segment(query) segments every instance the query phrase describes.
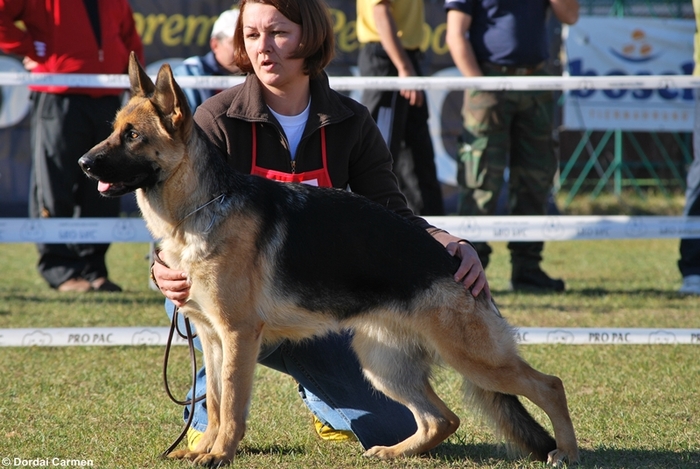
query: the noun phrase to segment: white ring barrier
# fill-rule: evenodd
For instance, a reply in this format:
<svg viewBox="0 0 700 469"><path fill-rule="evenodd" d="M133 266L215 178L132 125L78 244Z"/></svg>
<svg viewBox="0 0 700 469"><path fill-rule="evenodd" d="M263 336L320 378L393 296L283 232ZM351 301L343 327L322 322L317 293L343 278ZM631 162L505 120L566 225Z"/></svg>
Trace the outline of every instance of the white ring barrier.
<svg viewBox="0 0 700 469"><path fill-rule="evenodd" d="M473 241L554 241L577 240L628 239L693 238L700 238L700 217L640 216L565 216L472 216L424 217L428 222L449 232L454 235Z"/></svg>
<svg viewBox="0 0 700 469"><path fill-rule="evenodd" d="M445 76L401 78L395 77L345 77L335 76L329 77L331 87L337 90L362 90L367 89L390 90L396 89L449 90L479 89L484 90L543 90L644 89L679 89L700 87L700 77L688 75L657 75L631 76L551 76L455 77ZM5 72L0 74L0 86L28 86L33 85L102 88L130 88L128 75L52 74ZM190 88L225 89L240 83L245 79L239 76L226 77L212 76L178 76L177 80L181 87Z"/></svg>
<svg viewBox="0 0 700 469"><path fill-rule="evenodd" d="M24 347L35 346L40 347L87 346L133 346L138 345L161 346L166 344L169 331L169 327L96 327L92 328L32 328L0 329L0 347ZM516 340L520 345L543 344L590 345L700 345L700 329L648 328L564 328L522 327L515 328ZM187 341L175 334L173 343L177 345L186 345Z"/></svg>
<svg viewBox="0 0 700 469"><path fill-rule="evenodd" d="M445 230L456 236L473 241L554 241L577 240L629 239L700 238L700 217L631 216L446 216L442 217L424 217L428 222ZM143 221L139 218L60 218L52 219L0 218L0 243L52 243L69 244L125 242L154 242Z"/></svg>
<svg viewBox="0 0 700 469"><path fill-rule="evenodd" d="M17 243L21 242L44 243L77 244L85 243L89 244L119 242L152 242L153 239L146 227L144 220L140 218L54 218L42 219L20 218L0 218L0 243Z"/></svg>

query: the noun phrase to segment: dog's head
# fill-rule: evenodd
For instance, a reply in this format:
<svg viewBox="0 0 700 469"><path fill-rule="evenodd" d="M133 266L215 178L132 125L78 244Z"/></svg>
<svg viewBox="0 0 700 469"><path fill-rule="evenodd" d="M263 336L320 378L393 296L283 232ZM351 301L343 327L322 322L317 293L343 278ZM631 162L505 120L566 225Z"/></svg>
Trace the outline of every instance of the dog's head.
<svg viewBox="0 0 700 469"><path fill-rule="evenodd" d="M193 125L191 112L184 94L174 79L170 66L166 63L160 68L155 85L145 72L132 51L129 63L129 74L131 89L131 98L117 114L113 126L112 134L81 157L78 162L83 171L90 177L99 181L98 189L103 196L119 196L137 189L147 189L166 179L184 156Z"/></svg>

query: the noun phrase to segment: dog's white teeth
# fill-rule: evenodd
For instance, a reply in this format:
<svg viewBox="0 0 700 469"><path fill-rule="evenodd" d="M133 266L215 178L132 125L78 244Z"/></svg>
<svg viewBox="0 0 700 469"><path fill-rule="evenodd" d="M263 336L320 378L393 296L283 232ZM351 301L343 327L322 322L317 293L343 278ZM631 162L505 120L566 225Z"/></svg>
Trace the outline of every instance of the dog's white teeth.
<svg viewBox="0 0 700 469"><path fill-rule="evenodd" d="M104 192L108 190L111 186L111 185L112 184L101 181L99 181L98 184L98 191L100 192Z"/></svg>

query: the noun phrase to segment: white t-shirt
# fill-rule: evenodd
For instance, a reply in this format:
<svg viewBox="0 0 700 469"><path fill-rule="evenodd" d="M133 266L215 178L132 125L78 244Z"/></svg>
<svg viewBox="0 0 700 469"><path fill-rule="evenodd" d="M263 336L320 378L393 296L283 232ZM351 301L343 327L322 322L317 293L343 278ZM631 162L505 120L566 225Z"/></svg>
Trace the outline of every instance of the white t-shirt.
<svg viewBox="0 0 700 469"><path fill-rule="evenodd" d="M297 148L302 136L306 123L308 120L310 109L310 99L307 107L300 114L293 116L288 116L282 115L269 108L272 113L281 125L288 140L290 148L291 157L293 161L295 158Z"/></svg>

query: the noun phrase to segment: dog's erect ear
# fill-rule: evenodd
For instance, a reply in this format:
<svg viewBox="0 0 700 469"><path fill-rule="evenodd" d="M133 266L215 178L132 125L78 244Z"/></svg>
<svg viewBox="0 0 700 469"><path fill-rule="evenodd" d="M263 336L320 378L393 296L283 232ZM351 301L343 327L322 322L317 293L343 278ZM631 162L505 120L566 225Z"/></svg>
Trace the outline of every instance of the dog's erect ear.
<svg viewBox="0 0 700 469"><path fill-rule="evenodd" d="M152 94L155 89L153 82L140 65L135 53L132 51L129 58L129 65L128 69L132 96L137 96L146 97Z"/></svg>
<svg viewBox="0 0 700 469"><path fill-rule="evenodd" d="M179 128L184 120L191 115L191 112L185 94L175 80L170 65L166 63L162 65L158 73L155 86L155 91L152 100L163 116L169 120L169 124L172 126L170 130L174 130Z"/></svg>

